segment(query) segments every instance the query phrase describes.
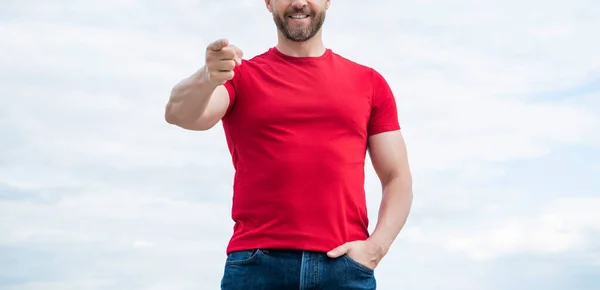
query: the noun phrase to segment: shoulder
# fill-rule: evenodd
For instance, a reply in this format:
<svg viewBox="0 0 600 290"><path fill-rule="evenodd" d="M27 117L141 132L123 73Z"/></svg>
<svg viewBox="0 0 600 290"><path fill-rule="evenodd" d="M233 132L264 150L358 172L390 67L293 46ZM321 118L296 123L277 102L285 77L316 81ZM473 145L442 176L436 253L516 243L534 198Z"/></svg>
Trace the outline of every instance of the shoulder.
<svg viewBox="0 0 600 290"><path fill-rule="evenodd" d="M242 59L242 65L236 66L235 70L236 78L240 81L252 79L253 77L269 71L272 71L271 67L274 63L274 59L270 50L265 51L250 57Z"/></svg>
<svg viewBox="0 0 600 290"><path fill-rule="evenodd" d="M273 58L271 56L271 52L272 51L268 50L261 53L255 55L250 58L246 59L243 59L243 63L245 63L252 67L266 63L271 62Z"/></svg>
<svg viewBox="0 0 600 290"><path fill-rule="evenodd" d="M344 66L352 71L370 74L375 70L371 67L364 64L359 63L339 54L335 52L332 52L332 57L334 61L340 65Z"/></svg>
<svg viewBox="0 0 600 290"><path fill-rule="evenodd" d="M376 69L370 66L363 64L359 63L348 58L340 55L336 53L333 53L333 57L335 61L341 68L343 72L349 73L358 78L359 78L362 83L366 83L375 86L381 85L383 84L386 86L387 82L384 76Z"/></svg>
<svg viewBox="0 0 600 290"><path fill-rule="evenodd" d="M257 55L255 55L249 58L243 58L241 64L234 68L234 77L232 81L235 84L239 86L244 79L246 79L246 76L250 76L254 74L256 70L260 70L264 63L268 52L264 52Z"/></svg>
<svg viewBox="0 0 600 290"><path fill-rule="evenodd" d="M333 58L338 65L342 67L345 72L351 73L360 78L363 82L366 81L372 84L374 84L378 82L385 81L381 73L374 68L370 66L352 60L348 58L336 53L332 53Z"/></svg>

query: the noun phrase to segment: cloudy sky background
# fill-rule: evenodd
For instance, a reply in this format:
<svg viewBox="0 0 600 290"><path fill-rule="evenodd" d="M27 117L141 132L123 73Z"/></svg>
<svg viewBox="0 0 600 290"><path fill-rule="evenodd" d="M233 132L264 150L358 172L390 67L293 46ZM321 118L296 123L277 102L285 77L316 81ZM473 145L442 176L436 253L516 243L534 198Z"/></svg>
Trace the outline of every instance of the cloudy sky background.
<svg viewBox="0 0 600 290"><path fill-rule="evenodd" d="M0 290L163 290L218 289L232 223L230 219L232 168L220 124L208 132L189 132L164 123L163 110L172 85L203 65L205 45L224 36L243 49L247 59L276 44L275 28L262 0L193 0L155 1L128 0L80 1L2 0L0 19ZM432 0L333 1L326 21L325 42L335 52L381 71L394 89L414 175L415 202L409 223L377 271L379 289L450 290L572 290L600 289L600 71L600 17L600 1ZM369 164L366 188L374 226L381 189Z"/></svg>

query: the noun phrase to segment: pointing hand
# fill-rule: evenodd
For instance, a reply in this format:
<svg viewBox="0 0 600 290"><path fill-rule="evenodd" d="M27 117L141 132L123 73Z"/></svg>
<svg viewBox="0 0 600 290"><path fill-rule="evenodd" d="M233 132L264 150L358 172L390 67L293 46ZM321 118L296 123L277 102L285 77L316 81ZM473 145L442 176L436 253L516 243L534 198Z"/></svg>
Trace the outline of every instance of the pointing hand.
<svg viewBox="0 0 600 290"><path fill-rule="evenodd" d="M243 53L239 48L233 45L230 45L228 39L220 39L207 46L206 53L206 76L210 82L216 85L222 85L227 81L232 79L234 75L234 68L239 65L241 65Z"/></svg>

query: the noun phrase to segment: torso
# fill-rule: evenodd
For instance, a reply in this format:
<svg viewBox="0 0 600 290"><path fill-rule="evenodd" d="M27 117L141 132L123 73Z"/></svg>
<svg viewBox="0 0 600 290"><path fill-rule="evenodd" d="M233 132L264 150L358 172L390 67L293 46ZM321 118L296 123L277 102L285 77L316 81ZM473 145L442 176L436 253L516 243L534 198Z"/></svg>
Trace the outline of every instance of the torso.
<svg viewBox="0 0 600 290"><path fill-rule="evenodd" d="M223 122L235 169L233 208L232 217L236 224L227 252L257 248L280 248L321 251L327 251L345 242L368 238L368 221L364 191L364 165L368 134L367 129L372 108L373 74L371 69L354 63L335 54L330 49L319 58L290 58L273 48L266 53L244 62L236 73L236 79L227 85L230 92L236 94L230 109Z"/></svg>

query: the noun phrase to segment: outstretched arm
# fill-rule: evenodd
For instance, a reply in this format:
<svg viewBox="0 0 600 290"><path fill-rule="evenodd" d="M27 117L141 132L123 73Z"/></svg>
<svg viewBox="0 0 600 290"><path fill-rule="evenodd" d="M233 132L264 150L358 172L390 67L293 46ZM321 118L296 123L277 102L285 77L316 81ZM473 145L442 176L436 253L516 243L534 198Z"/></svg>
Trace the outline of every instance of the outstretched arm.
<svg viewBox="0 0 600 290"><path fill-rule="evenodd" d="M190 130L207 130L211 128L225 115L227 110L230 106L230 100L232 98L224 84L233 79L235 68L241 64L241 58L243 54L240 49L232 45L229 45L229 41L223 39L211 43L206 49L206 65L190 76L181 81L172 89L170 97L165 110L165 118L168 123Z"/></svg>

